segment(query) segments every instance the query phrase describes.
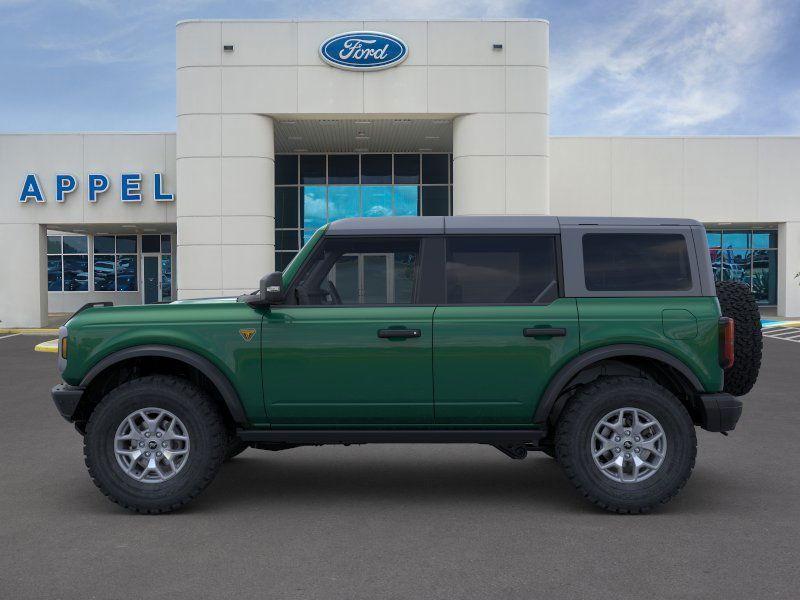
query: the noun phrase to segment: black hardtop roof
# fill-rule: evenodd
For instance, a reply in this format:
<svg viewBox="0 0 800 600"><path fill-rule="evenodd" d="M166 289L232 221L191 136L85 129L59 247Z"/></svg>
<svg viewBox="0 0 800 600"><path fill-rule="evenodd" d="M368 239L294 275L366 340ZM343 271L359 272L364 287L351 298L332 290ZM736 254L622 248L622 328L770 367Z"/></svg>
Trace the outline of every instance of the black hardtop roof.
<svg viewBox="0 0 800 600"><path fill-rule="evenodd" d="M328 227L326 234L338 236L374 234L381 235L431 235L447 233L494 233L498 234L521 233L559 233L562 227L589 226L619 227L676 226L702 226L700 222L691 219L673 218L605 217L560 217L552 216L503 215L497 216L377 217L348 218L332 222Z"/></svg>

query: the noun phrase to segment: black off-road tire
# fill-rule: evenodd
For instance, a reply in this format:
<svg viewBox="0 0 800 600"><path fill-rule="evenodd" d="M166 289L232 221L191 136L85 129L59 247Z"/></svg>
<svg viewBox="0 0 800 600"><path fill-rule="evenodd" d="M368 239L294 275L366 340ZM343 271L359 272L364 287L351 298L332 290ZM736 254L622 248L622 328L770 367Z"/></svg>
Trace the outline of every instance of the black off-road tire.
<svg viewBox="0 0 800 600"><path fill-rule="evenodd" d="M249 444L243 441L234 435L229 438L229 439L224 460L224 462L228 462L249 448Z"/></svg>
<svg viewBox="0 0 800 600"><path fill-rule="evenodd" d="M651 380L632 377L603 377L587 385L572 398L559 419L556 431L556 451L559 463L567 476L583 496L596 505L613 512L627 514L645 513L673 498L686 483L694 467L696 454L696 435L692 420L686 409L674 395ZM591 442L595 427L608 412L625 407L638 408L651 414L663 427L667 442L664 463L648 478L635 483L624 483L612 480L601 473L592 456Z"/></svg>
<svg viewBox="0 0 800 600"><path fill-rule="evenodd" d="M92 480L110 500L129 510L144 514L158 514L176 510L192 500L211 483L222 464L227 447L228 436L223 419L216 405L204 391L182 378L160 375L152 375L129 381L114 389L105 396L92 413L88 422L84 439L84 458ZM169 411L182 421L189 435L190 449L185 465L171 478L158 483L140 482L125 474L117 462L114 450L114 440L117 429L126 417L137 410L152 407Z"/></svg>
<svg viewBox="0 0 800 600"><path fill-rule="evenodd" d="M716 282L716 291L723 316L732 318L735 322L734 353L734 365L724 372L724 391L736 396L745 395L751 390L757 380L761 364L763 344L760 315L754 295L747 285L733 281Z"/></svg>

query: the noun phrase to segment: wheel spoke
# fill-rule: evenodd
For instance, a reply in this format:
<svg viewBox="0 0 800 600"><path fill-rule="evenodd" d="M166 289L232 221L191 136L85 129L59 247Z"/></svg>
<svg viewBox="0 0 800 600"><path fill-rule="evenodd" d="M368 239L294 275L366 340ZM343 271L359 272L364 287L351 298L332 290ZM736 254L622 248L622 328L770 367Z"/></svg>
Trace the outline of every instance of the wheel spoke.
<svg viewBox="0 0 800 600"><path fill-rule="evenodd" d="M190 438L187 429L175 414L160 408L143 408L130 414L120 424L114 437L114 450L118 464L124 473L134 479L146 483L157 483L162 482L176 475L186 463L190 448ZM147 445L143 448L137 446L146 433L157 434L146 441ZM149 449L148 444L158 443L156 448Z"/></svg>
<svg viewBox="0 0 800 600"><path fill-rule="evenodd" d="M636 407L622 407L607 414L597 422L590 440L592 460L603 475L613 480L627 484L643 481L654 474L663 464L666 453L666 437L659 421L646 411ZM621 448L621 453L609 456L609 452L615 452L616 448ZM643 440L646 434L650 436Z"/></svg>

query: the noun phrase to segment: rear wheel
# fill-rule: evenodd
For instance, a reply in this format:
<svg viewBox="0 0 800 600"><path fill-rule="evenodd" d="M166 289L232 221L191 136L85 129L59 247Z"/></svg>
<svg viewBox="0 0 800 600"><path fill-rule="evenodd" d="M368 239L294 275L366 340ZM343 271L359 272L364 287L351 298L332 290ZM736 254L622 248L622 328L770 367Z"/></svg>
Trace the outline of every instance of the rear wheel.
<svg viewBox="0 0 800 600"><path fill-rule="evenodd" d="M85 461L94 482L109 499L132 511L152 514L172 511L191 501L213 480L225 456L228 438L222 417L214 403L205 392L185 380L169 376L154 375L140 378L123 384L106 395L93 412L88 422L84 442Z"/></svg>
<svg viewBox="0 0 800 600"><path fill-rule="evenodd" d="M556 432L556 452L558 460L568 477L589 501L610 511L621 513L642 513L667 502L678 493L690 476L696 457L696 438L693 423L686 409L674 395L651 380L631 377L607 377L587 385L575 395L560 418Z"/></svg>
<svg viewBox="0 0 800 600"><path fill-rule="evenodd" d="M724 382L724 391L736 396L746 395L755 384L760 370L763 343L759 310L753 294L747 285L733 281L716 282L716 290L722 314L734 320L734 365L725 371Z"/></svg>

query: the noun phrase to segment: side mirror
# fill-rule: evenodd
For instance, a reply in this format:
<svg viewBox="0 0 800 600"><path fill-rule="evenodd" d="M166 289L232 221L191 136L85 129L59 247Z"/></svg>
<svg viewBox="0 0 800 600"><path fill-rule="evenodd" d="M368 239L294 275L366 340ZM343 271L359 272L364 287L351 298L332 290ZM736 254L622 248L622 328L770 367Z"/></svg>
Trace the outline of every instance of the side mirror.
<svg viewBox="0 0 800 600"><path fill-rule="evenodd" d="M282 272L276 271L261 277L259 291L260 298L264 304L280 304L283 299L283 291L282 282L283 284Z"/></svg>
<svg viewBox="0 0 800 600"><path fill-rule="evenodd" d="M283 288L282 286L283 280L281 272L275 271L261 278L258 291L253 293L240 296L236 301L246 303L255 306L267 306L281 303L283 299Z"/></svg>

